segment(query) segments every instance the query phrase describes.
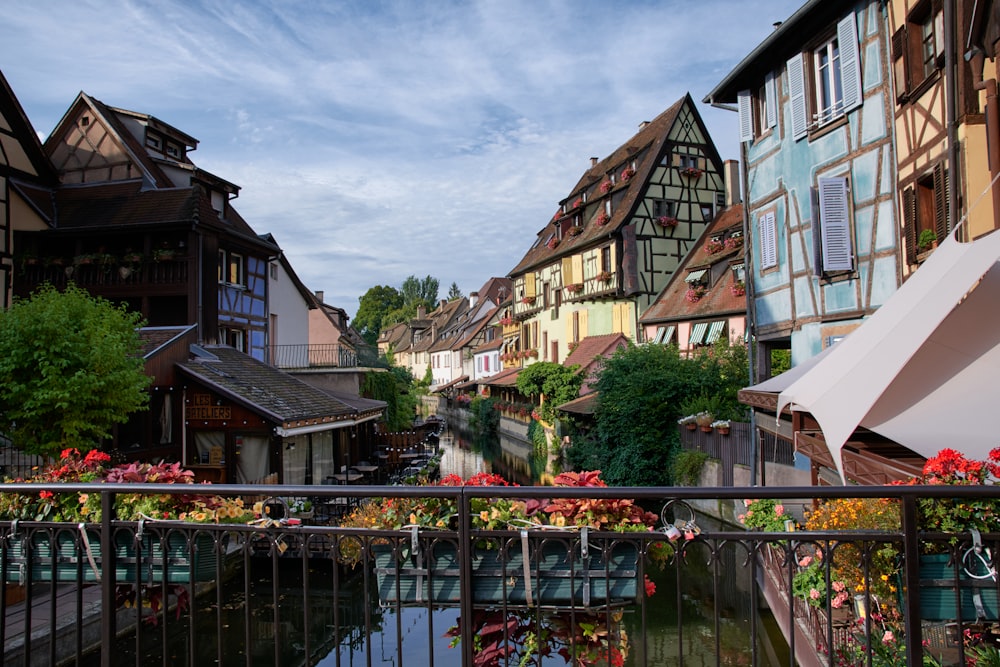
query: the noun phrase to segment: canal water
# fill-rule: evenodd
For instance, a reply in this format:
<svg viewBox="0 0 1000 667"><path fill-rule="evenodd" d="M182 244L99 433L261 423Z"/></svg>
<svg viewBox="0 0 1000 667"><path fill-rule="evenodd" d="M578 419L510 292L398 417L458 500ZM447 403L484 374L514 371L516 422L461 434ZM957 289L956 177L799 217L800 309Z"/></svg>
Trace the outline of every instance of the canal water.
<svg viewBox="0 0 1000 667"><path fill-rule="evenodd" d="M361 575L345 582L334 596L330 570L320 565L309 570L306 583L298 559L279 569L276 593L269 560L251 568L249 594L244 589L243 576L223 585L219 607L214 594L196 601L197 615L193 624L171 622L143 638L142 655L137 662L134 638L122 640L116 650L116 664L218 665L218 628L225 630L227 645L222 649L223 665L318 665L324 667L372 665L399 667L425 665L432 654L435 667L461 667L461 651L446 634L458 621L458 609L429 610L421 608L390 609L380 607L375 589L365 590ZM638 608L626 610L621 621L628 644L627 665L751 665L750 628L751 581L737 574L743 571L735 562L711 571L695 553L678 578L675 571L650 572L657 591L647 602L645 638L641 630ZM498 442L474 443L447 430L441 435L442 474L453 473L465 478L482 471L495 472L522 485L533 483L540 465L513 455L523 444ZM761 665L789 664L788 649L765 609L760 615L764 624L757 647ZM308 588L310 659L306 661L303 589ZM554 654L543 661L544 665L566 665L564 657ZM193 657L185 639L192 631L196 637ZM278 620L275 624L275 604L278 608Z"/></svg>

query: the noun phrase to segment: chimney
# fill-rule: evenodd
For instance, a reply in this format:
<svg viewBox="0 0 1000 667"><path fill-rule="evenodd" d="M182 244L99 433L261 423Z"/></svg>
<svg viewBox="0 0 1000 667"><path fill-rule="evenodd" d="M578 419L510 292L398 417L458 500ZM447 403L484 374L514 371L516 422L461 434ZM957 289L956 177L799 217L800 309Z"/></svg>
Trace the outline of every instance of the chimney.
<svg viewBox="0 0 1000 667"><path fill-rule="evenodd" d="M475 307L478 302L478 292L471 292L469 296L469 305L470 309Z"/></svg>
<svg viewBox="0 0 1000 667"><path fill-rule="evenodd" d="M591 165L593 167L597 165L599 161L599 157L590 157Z"/></svg>
<svg viewBox="0 0 1000 667"><path fill-rule="evenodd" d="M639 129L641 130L645 128L649 125L650 121L642 121L639 125Z"/></svg>
<svg viewBox="0 0 1000 667"><path fill-rule="evenodd" d="M324 299L324 291L320 290L318 290L314 292L315 297L319 303L323 303Z"/></svg>
<svg viewBox="0 0 1000 667"><path fill-rule="evenodd" d="M426 319L426 311L424 305L419 305L417 308L416 319Z"/></svg>
<svg viewBox="0 0 1000 667"><path fill-rule="evenodd" d="M448 303L447 299L441 299L439 305L441 309L444 309L447 305Z"/></svg>
<svg viewBox="0 0 1000 667"><path fill-rule="evenodd" d="M725 204L727 207L732 206L742 201L740 194L741 189L740 184L740 166L738 160L729 159L724 162L724 167L723 171L725 187Z"/></svg>

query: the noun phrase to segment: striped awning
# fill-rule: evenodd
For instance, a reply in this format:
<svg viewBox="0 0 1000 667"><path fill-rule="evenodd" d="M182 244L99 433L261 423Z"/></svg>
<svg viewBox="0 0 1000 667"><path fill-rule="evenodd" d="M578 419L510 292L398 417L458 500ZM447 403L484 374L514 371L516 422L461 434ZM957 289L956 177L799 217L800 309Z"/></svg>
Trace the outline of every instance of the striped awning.
<svg viewBox="0 0 1000 667"><path fill-rule="evenodd" d="M686 276L685 281L689 283L693 283L701 281L706 273L707 269L701 269L692 271Z"/></svg>
<svg viewBox="0 0 1000 667"><path fill-rule="evenodd" d="M697 345L702 343L705 336L706 331L708 327L708 323L697 323L692 329L689 341L689 346Z"/></svg>
<svg viewBox="0 0 1000 667"><path fill-rule="evenodd" d="M659 326L653 342L657 344L667 344L672 340L675 329L675 325Z"/></svg>
<svg viewBox="0 0 1000 667"><path fill-rule="evenodd" d="M717 321L710 324L704 343L708 345L714 344L719 338L725 326L725 321Z"/></svg>

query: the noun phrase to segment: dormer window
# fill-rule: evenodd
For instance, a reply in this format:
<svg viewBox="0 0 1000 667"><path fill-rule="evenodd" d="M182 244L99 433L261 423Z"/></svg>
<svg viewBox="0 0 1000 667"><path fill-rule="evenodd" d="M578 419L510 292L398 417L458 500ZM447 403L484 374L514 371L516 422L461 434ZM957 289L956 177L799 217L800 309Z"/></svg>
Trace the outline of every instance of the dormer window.
<svg viewBox="0 0 1000 667"><path fill-rule="evenodd" d="M146 145L151 148L158 151L162 150L162 144L161 140L158 136L151 134L146 134Z"/></svg>
<svg viewBox="0 0 1000 667"><path fill-rule="evenodd" d="M691 286L699 285L705 287L707 286L707 279L708 273L707 269L691 270L684 280Z"/></svg>
<svg viewBox="0 0 1000 667"><path fill-rule="evenodd" d="M176 144L168 143L166 149L166 153L170 156L179 159L181 156L181 150Z"/></svg>

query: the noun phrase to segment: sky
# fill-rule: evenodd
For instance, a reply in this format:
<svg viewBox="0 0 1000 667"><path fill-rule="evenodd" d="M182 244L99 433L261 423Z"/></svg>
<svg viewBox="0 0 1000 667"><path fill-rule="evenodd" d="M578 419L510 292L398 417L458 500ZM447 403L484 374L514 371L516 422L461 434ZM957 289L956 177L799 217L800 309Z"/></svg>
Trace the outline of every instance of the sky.
<svg viewBox="0 0 1000 667"><path fill-rule="evenodd" d="M380 284L398 288L408 276L437 278L444 298L453 282L466 295L514 268L595 156L603 159L684 94L692 95L722 159L739 159L737 114L702 104L701 100L803 0L640 0L484 0L477 2L294 1L15 0L0 24L0 68L43 141L81 91L109 105L151 115L196 138L200 146L190 157L198 166L242 188L234 206L258 234L272 233L303 283L352 316L367 289Z"/></svg>

